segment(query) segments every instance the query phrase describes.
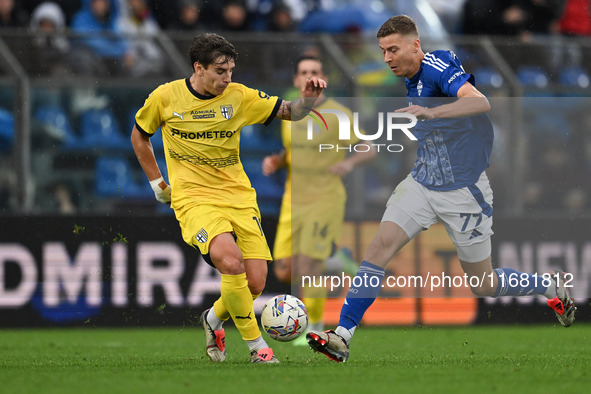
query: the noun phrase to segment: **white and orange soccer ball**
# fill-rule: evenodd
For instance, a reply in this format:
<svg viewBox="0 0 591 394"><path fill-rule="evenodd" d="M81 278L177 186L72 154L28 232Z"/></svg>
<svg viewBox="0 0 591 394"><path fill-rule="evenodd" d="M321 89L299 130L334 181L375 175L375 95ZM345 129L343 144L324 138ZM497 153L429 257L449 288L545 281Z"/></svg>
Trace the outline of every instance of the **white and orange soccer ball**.
<svg viewBox="0 0 591 394"><path fill-rule="evenodd" d="M286 294L282 294L274 297L267 302L262 309L261 322L264 331L273 339L284 342L294 340L306 330L308 323L308 315L307 310L302 301L296 297Z"/></svg>

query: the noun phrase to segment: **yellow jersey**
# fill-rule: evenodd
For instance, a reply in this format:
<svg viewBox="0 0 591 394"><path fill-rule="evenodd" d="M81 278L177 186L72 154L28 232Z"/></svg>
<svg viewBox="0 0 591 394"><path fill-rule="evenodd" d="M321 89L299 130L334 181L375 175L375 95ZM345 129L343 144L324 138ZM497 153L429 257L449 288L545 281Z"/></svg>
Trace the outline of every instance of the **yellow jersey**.
<svg viewBox="0 0 591 394"><path fill-rule="evenodd" d="M239 155L240 133L241 128L247 125L263 123L267 126L276 115L282 100L278 98L237 83L230 83L220 96L203 96L193 89L188 78L170 82L159 86L152 92L136 115L136 126L140 132L150 137L161 128L169 180L172 190L172 209L183 211L195 204L211 204L219 206L247 207L256 204L256 194L243 168Z"/></svg>
<svg viewBox="0 0 591 394"><path fill-rule="evenodd" d="M345 159L349 151L347 148L356 144L359 140L351 130L351 140L339 140L339 126L337 117L328 113L324 118L328 127L322 126L313 121L311 117L307 117L297 122L282 121L282 139L286 152L286 164L288 171L285 187L284 202L290 195L293 202L304 203L314 203L320 200L345 201L346 193L341 177L333 174L328 168ZM352 111L332 98L328 98L313 107L316 112L325 109L339 110L346 113L349 119L353 119ZM319 144L329 144L335 146L334 149L319 151ZM313 128L313 139L308 139L308 125L310 121ZM336 149L337 144L340 149Z"/></svg>

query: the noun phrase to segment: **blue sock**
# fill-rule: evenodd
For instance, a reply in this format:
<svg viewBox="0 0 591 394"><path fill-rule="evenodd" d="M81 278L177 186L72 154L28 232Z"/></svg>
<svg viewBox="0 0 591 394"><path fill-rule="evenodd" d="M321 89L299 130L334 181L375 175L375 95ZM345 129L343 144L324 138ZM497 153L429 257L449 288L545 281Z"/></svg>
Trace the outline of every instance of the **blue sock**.
<svg viewBox="0 0 591 394"><path fill-rule="evenodd" d="M523 273L511 268L502 268L494 270L498 278L498 286L493 297L506 296L517 296L540 295L544 295L548 287L548 281L542 277L537 275L527 273Z"/></svg>
<svg viewBox="0 0 591 394"><path fill-rule="evenodd" d="M349 330L354 327L358 326L365 312L374 301L377 298L385 272L384 268L377 266L366 261L363 261L356 275L353 279L344 304L341 310L339 325Z"/></svg>

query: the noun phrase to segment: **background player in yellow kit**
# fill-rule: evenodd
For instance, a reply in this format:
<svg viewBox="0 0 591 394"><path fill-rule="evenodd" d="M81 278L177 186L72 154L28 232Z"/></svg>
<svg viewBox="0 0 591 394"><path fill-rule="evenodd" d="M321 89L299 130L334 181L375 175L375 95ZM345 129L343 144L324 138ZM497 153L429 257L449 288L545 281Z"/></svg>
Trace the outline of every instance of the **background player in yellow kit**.
<svg viewBox="0 0 591 394"><path fill-rule="evenodd" d="M328 126L325 130L315 123L314 138L308 139L307 133L307 122L303 120L299 122L282 122L282 137L284 149L281 153L265 157L263 161L263 174L268 175L285 166L288 171L273 252L275 276L282 282L300 285L301 275L318 276L322 274L324 262L333 252L340 237L345 214L346 192L341 177L352 171L355 166L371 159L376 155L375 149L369 147L347 156L347 149L335 149L319 151L319 144L328 144L343 147L354 145L360 142L353 132L351 140L339 140L339 128L337 117L333 115L324 115ZM309 330L322 330L325 299L327 294L325 287L301 288L299 292L309 313ZM293 85L299 90L305 85L307 80L314 76L326 80L321 60L312 56L301 56L296 63ZM351 111L340 103L321 94L314 107L315 112L325 109L340 110L353 119ZM293 342L306 344L304 336L301 336L302 341ZM358 268L356 264L354 274Z"/></svg>
<svg viewBox="0 0 591 394"><path fill-rule="evenodd" d="M243 126L260 123L269 124L274 117L286 120L298 120L304 117L326 85L325 81L315 77L310 78L302 88L302 98L289 102L231 81L237 53L233 45L220 35L205 33L194 38L189 53L193 73L189 78L177 80L161 85L154 90L137 113L131 139L137 157L159 201L171 204L181 228L184 241L199 249L206 261L221 272L221 297L201 317L206 336L206 352L212 361L224 361L226 357L223 322L231 317L249 348L252 362L260 363L279 362L262 337L253 310L253 301L264 289L267 273L267 264L271 256L260 222L260 215L256 200L256 193L244 171L239 156L240 131ZM170 186L166 184L156 162L150 138L161 127Z"/></svg>

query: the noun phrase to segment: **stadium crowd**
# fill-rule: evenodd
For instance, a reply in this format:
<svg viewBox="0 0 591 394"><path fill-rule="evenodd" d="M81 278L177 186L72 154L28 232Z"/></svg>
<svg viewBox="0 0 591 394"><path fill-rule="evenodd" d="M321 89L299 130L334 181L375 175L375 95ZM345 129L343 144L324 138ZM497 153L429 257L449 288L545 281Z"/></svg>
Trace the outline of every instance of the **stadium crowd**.
<svg viewBox="0 0 591 394"><path fill-rule="evenodd" d="M364 30L370 24L365 20L370 18L369 14L391 14L405 11L404 1L372 1L368 8L366 1L354 0L338 2L334 0L97 0L57 0L53 1L35 0L0 0L0 28L25 28L29 23L38 22L35 15L39 8L50 3L57 5L56 12L67 27L75 31L79 28L79 21L84 15L87 19L99 7L108 10L103 22L123 25L153 23L160 29L177 30L258 31L342 32ZM558 33L566 35L591 36L591 8L588 0L427 0L451 34L521 35L526 39L532 35Z"/></svg>
<svg viewBox="0 0 591 394"><path fill-rule="evenodd" d="M156 36L161 32L191 36L204 31L229 32L283 32L304 35L308 33L348 33L359 40L340 43L345 56L354 64L357 83L370 85L371 89L398 87L381 59L366 55L362 35L373 36L386 15L414 13L415 2L396 0L346 0L129 0L0 0L0 32L25 31L33 42L5 41L18 54L30 53L29 58L20 57L30 76L68 78L71 74L100 78L118 75L137 79L145 77L161 77L171 67ZM587 0L427 0L447 35L486 35L512 38L514 43L529 43L554 37L591 36L591 2ZM575 212L591 207L591 191L582 190L577 179L569 179L561 174L574 174L578 168L591 169L591 141L575 124L570 132L563 127L561 135L557 128L539 133L555 123L541 119L531 130L530 152L544 152L531 155L523 203L526 210L560 209ZM81 123L83 113L89 110L103 110L119 98L110 97L99 88L77 86L69 90L59 87L35 89L32 93L34 115L33 134L38 137L39 108L51 106L71 107L69 113L70 121ZM567 64L584 67L583 57L561 41L544 50L548 65L545 69L552 83L559 83L559 69ZM115 108L122 134L128 133L128 107L140 105L127 99L120 108ZM296 59L298 54L290 47L283 48L273 47L274 57ZM66 198L59 211L64 213L82 209L79 202ZM284 76L280 83L291 80L290 70L276 66L270 66L277 82L282 71ZM569 157L556 148L568 143L576 145L581 152ZM7 119L12 117L8 110L13 97L4 91L1 96ZM380 169L368 175L368 196L373 194L372 179L379 178ZM521 47L507 54L507 59L530 60L526 55L517 54ZM0 192L0 209L11 207L5 192ZM469 71L476 74L479 82L485 79L482 65ZM589 85L588 74L574 73L576 81L584 77ZM241 80L248 79L247 67L241 67ZM503 208L502 188L497 188L500 197L497 207ZM62 184L57 184L55 194L68 189ZM242 58L241 66L256 59ZM381 163L387 169L398 163ZM342 84L332 84L331 89L342 88ZM41 145L39 139L33 142L34 147ZM510 64L516 71L521 64ZM470 53L466 61L477 57ZM263 69L252 64L249 69ZM376 200L381 200L381 194L376 192ZM468 48L455 47L456 52ZM45 168L47 163L43 162L38 167ZM571 122L579 117L570 115ZM564 193L554 193L558 187ZM491 170L491 181L496 177ZM538 64L538 73L544 68Z"/></svg>

